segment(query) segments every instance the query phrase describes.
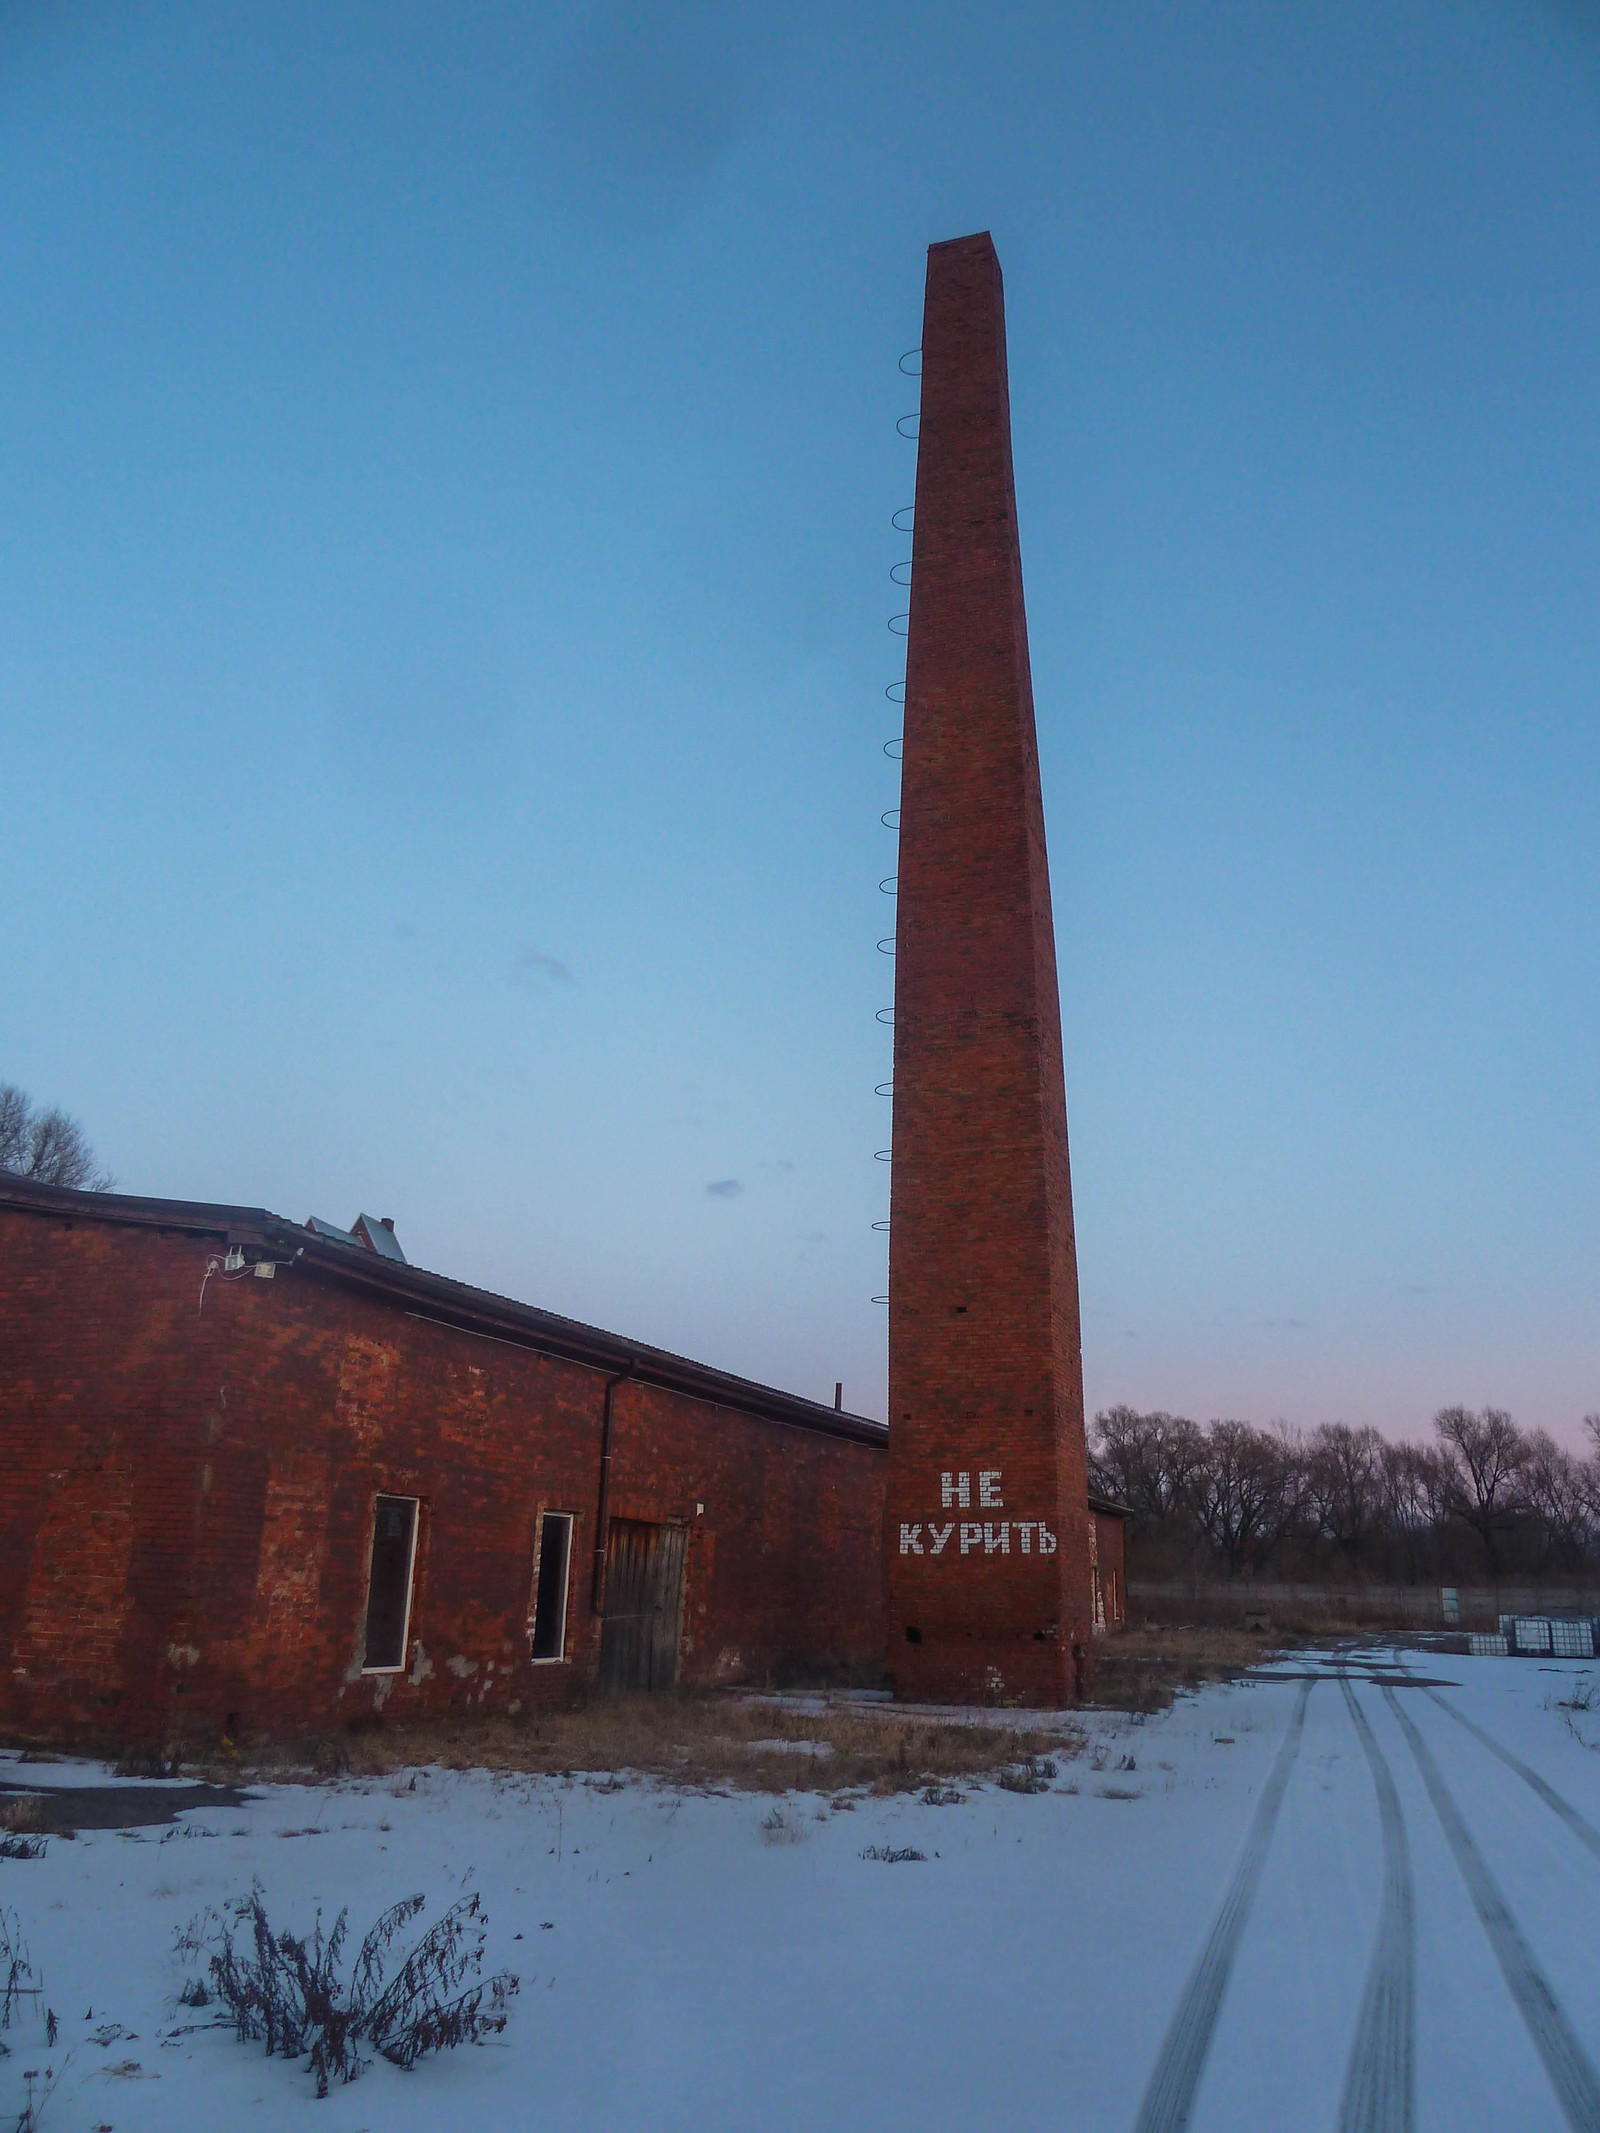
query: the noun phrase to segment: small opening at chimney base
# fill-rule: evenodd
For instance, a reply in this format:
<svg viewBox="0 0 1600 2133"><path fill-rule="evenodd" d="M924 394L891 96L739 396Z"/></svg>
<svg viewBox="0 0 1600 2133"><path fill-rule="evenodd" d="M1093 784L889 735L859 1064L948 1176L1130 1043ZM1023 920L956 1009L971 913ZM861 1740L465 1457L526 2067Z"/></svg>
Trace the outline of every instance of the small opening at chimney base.
<svg viewBox="0 0 1600 2133"><path fill-rule="evenodd" d="M919 1626L907 1626L905 1632L906 1642L911 1645L920 1645L922 1641L922 1634Z"/></svg>

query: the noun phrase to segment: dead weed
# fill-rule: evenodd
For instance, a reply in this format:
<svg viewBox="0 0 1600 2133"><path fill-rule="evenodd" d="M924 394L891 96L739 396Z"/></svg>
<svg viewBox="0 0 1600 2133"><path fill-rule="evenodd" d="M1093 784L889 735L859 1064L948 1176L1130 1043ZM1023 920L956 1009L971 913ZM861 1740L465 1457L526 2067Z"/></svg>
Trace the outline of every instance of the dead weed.
<svg viewBox="0 0 1600 2133"><path fill-rule="evenodd" d="M1153 1713L1167 1708L1181 1690L1197 1688L1209 1682L1234 1679L1276 1655L1262 1634L1226 1627L1178 1627L1150 1624L1118 1630L1095 1641L1094 1703L1128 1711Z"/></svg>
<svg viewBox="0 0 1600 2133"><path fill-rule="evenodd" d="M597 1700L583 1708L506 1717L400 1722L350 1733L342 1741L350 1775L384 1777L427 1766L591 1778L606 1790L619 1770L648 1774L689 1789L728 1789L779 1794L796 1790L887 1794L948 1787L1081 1750L1081 1738L1057 1726L1047 1734L1012 1725L954 1722L907 1715L885 1705L802 1710L722 1693L679 1692ZM255 1762L247 1775L258 1780L303 1775L309 1750L302 1743Z"/></svg>

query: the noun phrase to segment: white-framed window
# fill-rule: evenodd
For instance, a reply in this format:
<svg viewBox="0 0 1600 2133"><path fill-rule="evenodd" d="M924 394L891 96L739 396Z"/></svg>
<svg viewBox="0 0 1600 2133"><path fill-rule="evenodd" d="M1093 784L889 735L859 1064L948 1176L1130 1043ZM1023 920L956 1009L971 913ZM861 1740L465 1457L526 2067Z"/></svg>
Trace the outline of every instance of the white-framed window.
<svg viewBox="0 0 1600 2133"><path fill-rule="evenodd" d="M375 1498L369 1574L369 1595L365 1627L363 1671L370 1674L403 1671L408 1642L419 1510L419 1499L381 1494Z"/></svg>
<svg viewBox="0 0 1600 2133"><path fill-rule="evenodd" d="M531 1656L534 1663L557 1663L565 1659L565 1634L573 1523L573 1514L547 1511L541 1517L531 1637Z"/></svg>

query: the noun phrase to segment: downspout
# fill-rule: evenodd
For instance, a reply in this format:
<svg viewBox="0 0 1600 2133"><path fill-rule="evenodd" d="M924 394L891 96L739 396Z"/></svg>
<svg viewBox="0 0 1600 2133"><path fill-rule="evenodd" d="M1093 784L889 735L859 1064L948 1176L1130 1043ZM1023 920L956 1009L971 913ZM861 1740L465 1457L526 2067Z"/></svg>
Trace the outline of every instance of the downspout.
<svg viewBox="0 0 1600 2133"><path fill-rule="evenodd" d="M595 1535L591 1584L591 1613L603 1617L605 1606L605 1580L608 1516L612 1455L614 1399L618 1387L630 1377L635 1369L636 1359L631 1357L624 1368L610 1377L605 1384Z"/></svg>

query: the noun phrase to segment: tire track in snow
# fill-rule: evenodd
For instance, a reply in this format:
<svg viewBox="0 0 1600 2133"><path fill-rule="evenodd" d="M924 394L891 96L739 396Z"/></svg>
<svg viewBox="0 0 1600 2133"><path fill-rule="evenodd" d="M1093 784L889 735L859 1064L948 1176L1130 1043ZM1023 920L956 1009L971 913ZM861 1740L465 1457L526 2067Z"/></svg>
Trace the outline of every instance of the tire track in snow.
<svg viewBox="0 0 1600 2133"><path fill-rule="evenodd" d="M1382 1691L1410 1745L1436 1813L1517 2008L1542 2061L1568 2123L1576 2133L1600 2133L1600 2081L1526 1941L1444 1781L1428 1745L1410 1717L1403 1711L1392 1687Z"/></svg>
<svg viewBox="0 0 1600 2133"><path fill-rule="evenodd" d="M1563 1822L1571 1832L1596 1858L1600 1860L1600 1831L1562 1797L1535 1771L1514 1755L1482 1728L1443 1699L1435 1689L1426 1692L1437 1706L1472 1735L1507 1767L1520 1777Z"/></svg>
<svg viewBox="0 0 1600 2133"><path fill-rule="evenodd" d="M1237 1949L1252 1905L1288 1779L1300 1747L1309 1697L1315 1682L1304 1679L1291 1720L1261 1796L1229 1889L1167 2032L1136 2120L1135 2133L1181 2133L1187 2127Z"/></svg>
<svg viewBox="0 0 1600 2133"><path fill-rule="evenodd" d="M1415 2122L1414 2033L1415 1908L1413 1875L1400 1801L1389 1766L1348 1679L1341 1674L1340 1685L1370 1767L1377 1796L1384 1853L1384 1893L1379 1925L1347 2067L1338 2120L1338 2133L1413 2133Z"/></svg>

